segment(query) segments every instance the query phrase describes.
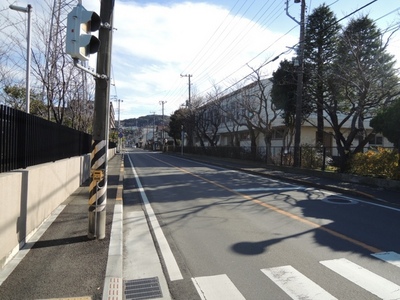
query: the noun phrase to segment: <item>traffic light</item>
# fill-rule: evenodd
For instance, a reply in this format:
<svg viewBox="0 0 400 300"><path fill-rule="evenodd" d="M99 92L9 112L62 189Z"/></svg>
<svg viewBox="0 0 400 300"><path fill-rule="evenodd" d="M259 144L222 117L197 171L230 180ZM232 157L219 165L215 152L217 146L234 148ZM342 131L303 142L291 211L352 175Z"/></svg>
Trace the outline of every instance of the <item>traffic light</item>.
<svg viewBox="0 0 400 300"><path fill-rule="evenodd" d="M100 44L99 39L90 33L96 31L101 27L101 21L100 16L96 13L91 11L87 11L82 5L78 5L68 14L67 19L66 49L66 53L71 55L72 58L76 58L83 61L87 61L89 59L89 55L95 53L99 50Z"/></svg>

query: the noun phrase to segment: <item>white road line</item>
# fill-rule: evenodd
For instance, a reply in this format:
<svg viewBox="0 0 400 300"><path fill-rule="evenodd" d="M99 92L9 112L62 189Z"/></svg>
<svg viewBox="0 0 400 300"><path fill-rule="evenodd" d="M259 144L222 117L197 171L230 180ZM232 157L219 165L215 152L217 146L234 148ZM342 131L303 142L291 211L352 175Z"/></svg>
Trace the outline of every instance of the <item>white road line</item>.
<svg viewBox="0 0 400 300"><path fill-rule="evenodd" d="M244 296L240 292L228 277L225 273L221 275L209 276L191 278L195 287L202 300L219 300L223 299L236 300L245 300Z"/></svg>
<svg viewBox="0 0 400 300"><path fill-rule="evenodd" d="M110 237L109 249L104 283L103 294L103 300L123 300L123 281L122 277L123 269L123 206L121 200L114 205L114 209L112 225Z"/></svg>
<svg viewBox="0 0 400 300"><path fill-rule="evenodd" d="M391 264L395 266L400 268L400 254L399 254L395 252L379 252L381 253L378 253L370 254L375 257Z"/></svg>
<svg viewBox="0 0 400 300"><path fill-rule="evenodd" d="M159 282L163 297L157 299L170 300L171 296L169 292L168 286L153 239L151 235L150 230L145 214L144 210L136 211L132 211L126 210L124 214L124 241L123 276L124 280L134 280L158 277Z"/></svg>
<svg viewBox="0 0 400 300"><path fill-rule="evenodd" d="M146 195L135 168L130 156L128 156L131 166L134 175L138 186L138 189L141 195L145 209L158 244L166 266L170 280L172 281L179 280L183 279L181 272L173 254L160 226L156 216Z"/></svg>
<svg viewBox="0 0 400 300"><path fill-rule="evenodd" d="M277 267L265 269L260 270L267 276L276 284L288 295L293 299L300 300L304 299L317 300L332 300L337 299L321 287L304 275L291 266L284 266L280 267Z"/></svg>
<svg viewBox="0 0 400 300"><path fill-rule="evenodd" d="M233 189L234 191L239 192L260 192L277 191L287 191L300 190L304 190L307 188L303 187L296 186L293 186L289 187L269 187L251 188Z"/></svg>
<svg viewBox="0 0 400 300"><path fill-rule="evenodd" d="M342 258L333 260L321 261L320 263L335 272L352 282L358 285L366 290L382 299L400 299L400 286L370 271L346 259Z"/></svg>

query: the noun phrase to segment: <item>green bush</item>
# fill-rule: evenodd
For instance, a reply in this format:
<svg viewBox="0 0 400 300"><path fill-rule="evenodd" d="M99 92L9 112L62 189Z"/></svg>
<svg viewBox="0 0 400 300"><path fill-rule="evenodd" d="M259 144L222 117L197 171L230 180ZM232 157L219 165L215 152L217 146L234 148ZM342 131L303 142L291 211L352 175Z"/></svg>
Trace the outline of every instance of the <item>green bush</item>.
<svg viewBox="0 0 400 300"><path fill-rule="evenodd" d="M375 148L377 149L372 149L364 153L357 153L353 155L350 161L350 173L363 176L367 176L383 178L390 179L399 179L399 175L398 170L399 154L394 150L390 150L382 148Z"/></svg>
<svg viewBox="0 0 400 300"><path fill-rule="evenodd" d="M322 167L323 163L323 149L321 148L317 148L308 144L303 144L301 147L301 165L303 168L314 169L319 169Z"/></svg>

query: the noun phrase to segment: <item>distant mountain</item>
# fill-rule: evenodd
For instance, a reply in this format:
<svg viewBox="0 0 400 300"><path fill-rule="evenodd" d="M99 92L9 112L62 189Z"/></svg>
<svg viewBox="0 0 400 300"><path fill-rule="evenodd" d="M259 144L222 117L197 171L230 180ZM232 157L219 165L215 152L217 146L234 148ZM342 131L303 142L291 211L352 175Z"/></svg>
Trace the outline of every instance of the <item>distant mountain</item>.
<svg viewBox="0 0 400 300"><path fill-rule="evenodd" d="M124 127L139 127L150 126L154 124L157 125L162 125L163 121L162 115L148 115L146 116L142 116L138 118L133 118L129 119L121 120L121 125ZM169 116L164 116L164 119L165 125L169 125Z"/></svg>

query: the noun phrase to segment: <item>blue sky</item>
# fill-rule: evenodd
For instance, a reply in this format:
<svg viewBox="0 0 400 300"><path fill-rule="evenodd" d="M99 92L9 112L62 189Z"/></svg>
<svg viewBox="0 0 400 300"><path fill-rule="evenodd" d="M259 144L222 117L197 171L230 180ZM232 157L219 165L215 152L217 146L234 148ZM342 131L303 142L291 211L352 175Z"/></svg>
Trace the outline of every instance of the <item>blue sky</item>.
<svg viewBox="0 0 400 300"><path fill-rule="evenodd" d="M112 96L121 100L121 120L162 112L161 100L165 103L165 114L170 115L188 99L188 78L179 74L191 74L192 94L203 96L212 91L216 85L222 90L229 88L251 72L250 67L256 68L297 44L299 37L299 27L285 12L286 0L224 0L214 1L200 0L174 1L141 1L115 0L114 28L112 67ZM400 24L400 0L378 0L354 15L369 14L372 19L377 20L378 28L385 29L393 23ZM323 3L329 4L338 19L373 1L371 0L306 0L307 14ZM286 55L281 55L278 60L263 67L262 73L268 77L277 67L281 59L293 57L294 53L289 51ZM392 39L389 50L394 54L400 53L400 36L398 32ZM100 11L100 0L82 0L84 6L89 10ZM289 0L289 13L300 20L300 4L295 4L293 0ZM15 1L17 5L26 6L27 1ZM95 67L95 55L91 60L91 66ZM30 0L34 8L38 0ZM340 23L346 26L349 17Z"/></svg>

